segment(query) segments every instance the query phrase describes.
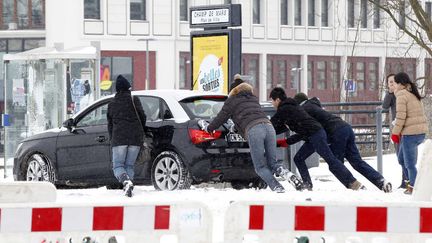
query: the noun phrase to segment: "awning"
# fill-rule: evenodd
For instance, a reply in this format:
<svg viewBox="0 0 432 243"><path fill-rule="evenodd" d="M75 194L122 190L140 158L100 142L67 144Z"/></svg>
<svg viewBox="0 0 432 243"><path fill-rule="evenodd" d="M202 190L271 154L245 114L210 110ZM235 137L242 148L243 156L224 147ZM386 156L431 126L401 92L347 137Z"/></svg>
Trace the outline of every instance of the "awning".
<svg viewBox="0 0 432 243"><path fill-rule="evenodd" d="M3 60L7 60L11 61L18 60L28 60L51 59L97 59L97 51L95 47L91 46L85 46L83 47L76 47L68 49L60 50L55 49L57 48L51 47L43 47L37 48L23 52L14 54L6 54L3 56Z"/></svg>

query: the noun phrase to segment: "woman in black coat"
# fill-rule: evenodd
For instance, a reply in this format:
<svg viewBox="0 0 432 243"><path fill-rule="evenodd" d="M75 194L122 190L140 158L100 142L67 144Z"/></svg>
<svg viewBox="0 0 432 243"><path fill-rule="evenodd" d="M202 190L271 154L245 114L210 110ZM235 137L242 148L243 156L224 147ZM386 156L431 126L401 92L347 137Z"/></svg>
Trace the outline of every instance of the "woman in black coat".
<svg viewBox="0 0 432 243"><path fill-rule="evenodd" d="M139 153L140 147L143 143L143 138L146 119L141 103L137 97L133 97L133 104L130 90L131 86L128 80L121 75L119 75L116 80L116 90L117 92L113 100L109 103L107 116L108 122L108 128L112 149L113 171L115 176L124 187L125 194L130 197L132 195L133 185L132 181L134 177L134 164Z"/></svg>

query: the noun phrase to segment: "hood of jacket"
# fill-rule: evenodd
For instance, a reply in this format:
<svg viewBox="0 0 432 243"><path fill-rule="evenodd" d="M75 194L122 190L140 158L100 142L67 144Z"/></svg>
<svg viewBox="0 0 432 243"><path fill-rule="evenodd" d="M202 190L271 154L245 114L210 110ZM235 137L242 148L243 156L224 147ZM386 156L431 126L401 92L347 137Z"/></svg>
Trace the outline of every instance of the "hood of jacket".
<svg viewBox="0 0 432 243"><path fill-rule="evenodd" d="M238 94L242 92L245 92L253 94L253 88L250 84L246 83L242 83L240 84L230 91L229 96L233 96Z"/></svg>
<svg viewBox="0 0 432 243"><path fill-rule="evenodd" d="M319 99L315 97L308 99L306 102L316 105L320 107L322 107L321 103Z"/></svg>
<svg viewBox="0 0 432 243"><path fill-rule="evenodd" d="M289 98L289 97L284 100L282 101L281 102L279 106L281 107L286 106L298 106L298 103L293 98Z"/></svg>

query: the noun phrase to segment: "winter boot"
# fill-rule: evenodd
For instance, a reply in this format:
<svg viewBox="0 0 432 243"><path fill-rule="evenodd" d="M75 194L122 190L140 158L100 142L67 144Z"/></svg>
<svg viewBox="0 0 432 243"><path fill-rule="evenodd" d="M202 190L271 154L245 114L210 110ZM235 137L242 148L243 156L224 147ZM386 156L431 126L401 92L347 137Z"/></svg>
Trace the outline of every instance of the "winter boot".
<svg viewBox="0 0 432 243"><path fill-rule="evenodd" d="M313 191L311 190L313 190L313 186L311 182L305 181L303 183L303 190Z"/></svg>
<svg viewBox="0 0 432 243"><path fill-rule="evenodd" d="M380 189L386 193L391 193L392 191L392 184L384 179L383 178L382 183Z"/></svg>
<svg viewBox="0 0 432 243"><path fill-rule="evenodd" d="M132 197L132 192L134 188L134 186L132 182L133 181L127 180L123 182L124 187L123 188L125 195L125 196L130 197Z"/></svg>
<svg viewBox="0 0 432 243"><path fill-rule="evenodd" d="M366 190L366 187L360 183L360 182L356 180L355 182L354 180L354 182L350 184L349 189L356 190Z"/></svg>
<svg viewBox="0 0 432 243"><path fill-rule="evenodd" d="M277 187L273 188L273 192L274 191L278 193L284 193L285 191L284 187L282 186L275 186Z"/></svg>
<svg viewBox="0 0 432 243"><path fill-rule="evenodd" d="M289 182L296 190L301 191L303 188L303 182L294 174L288 170L282 167L279 167L277 170L277 174Z"/></svg>
<svg viewBox="0 0 432 243"><path fill-rule="evenodd" d="M404 194L411 195L413 192L413 186L410 185L409 184L404 192Z"/></svg>

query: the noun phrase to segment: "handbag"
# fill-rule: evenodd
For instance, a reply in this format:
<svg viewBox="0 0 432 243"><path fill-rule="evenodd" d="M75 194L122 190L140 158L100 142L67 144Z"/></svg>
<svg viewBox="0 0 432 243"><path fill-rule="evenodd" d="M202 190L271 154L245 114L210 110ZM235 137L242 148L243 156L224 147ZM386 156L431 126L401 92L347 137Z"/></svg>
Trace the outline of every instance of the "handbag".
<svg viewBox="0 0 432 243"><path fill-rule="evenodd" d="M146 162L147 161L151 160L152 156L151 153L153 148L152 143L152 138L151 134L148 134L144 132L143 140L143 144L141 146L135 163L138 164L142 164ZM132 94L131 96L132 104L134 108L135 112L139 122L142 124L141 120L138 114L133 98ZM143 126L143 131L145 131L145 129Z"/></svg>

